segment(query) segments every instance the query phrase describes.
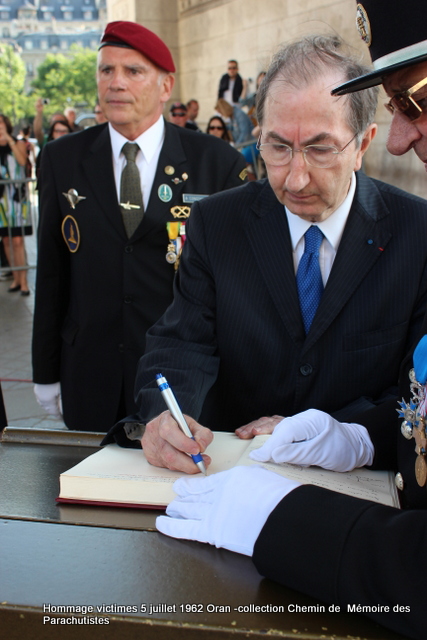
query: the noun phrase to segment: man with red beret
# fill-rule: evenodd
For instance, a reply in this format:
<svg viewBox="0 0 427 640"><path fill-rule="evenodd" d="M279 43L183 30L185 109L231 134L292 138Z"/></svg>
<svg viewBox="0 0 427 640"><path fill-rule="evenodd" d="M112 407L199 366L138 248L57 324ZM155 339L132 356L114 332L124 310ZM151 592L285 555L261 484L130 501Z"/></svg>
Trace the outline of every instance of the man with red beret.
<svg viewBox="0 0 427 640"><path fill-rule="evenodd" d="M99 47L97 77L99 103L109 123L67 137L46 147L40 171L40 218L38 264L33 340L33 375L36 397L47 412L62 417L70 429L106 431L120 418L134 412L133 386L138 360L144 351L146 331L160 316L172 300L172 285L185 235L185 223L194 202L213 193L242 184L245 177L245 161L238 152L213 136L201 135L165 122L162 112L173 90L175 66L169 49L157 35L137 23L118 21L107 24Z"/></svg>

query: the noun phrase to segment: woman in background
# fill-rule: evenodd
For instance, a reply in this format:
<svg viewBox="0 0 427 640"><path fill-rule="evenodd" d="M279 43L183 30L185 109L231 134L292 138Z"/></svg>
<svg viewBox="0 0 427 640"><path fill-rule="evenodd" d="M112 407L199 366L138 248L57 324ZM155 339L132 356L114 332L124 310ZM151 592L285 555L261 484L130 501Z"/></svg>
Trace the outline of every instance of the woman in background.
<svg viewBox="0 0 427 640"><path fill-rule="evenodd" d="M222 139L227 142L232 143L232 137L226 126L224 120L219 116L214 115L210 119L207 126L206 133L213 135Z"/></svg>
<svg viewBox="0 0 427 640"><path fill-rule="evenodd" d="M9 263L12 269L13 280L8 292L16 292L20 291L22 296L28 296L30 292L28 286L26 269L14 270L14 267L24 267L26 263L26 256L24 240L24 235L32 235L32 229L30 215L30 204L27 195L27 184L21 181L26 178L26 168L28 157L27 147L25 141L15 139L12 135L13 128L10 119L4 114L0 114L0 234ZM7 181L17 179L17 183Z"/></svg>

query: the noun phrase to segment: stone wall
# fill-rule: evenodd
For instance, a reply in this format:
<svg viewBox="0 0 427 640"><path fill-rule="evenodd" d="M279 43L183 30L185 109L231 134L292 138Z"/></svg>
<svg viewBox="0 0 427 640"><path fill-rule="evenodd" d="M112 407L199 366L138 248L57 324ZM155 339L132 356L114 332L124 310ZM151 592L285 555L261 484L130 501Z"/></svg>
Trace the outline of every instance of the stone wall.
<svg viewBox="0 0 427 640"><path fill-rule="evenodd" d="M173 99L187 100L194 97L199 100L201 108L198 120L202 127L213 113L219 79L226 70L227 60L233 58L238 60L240 72L243 77L253 79L252 88L258 72L266 67L272 55L281 43L299 36L317 32L337 32L369 61L367 48L358 36L355 26L355 0L131 0L107 0L108 20L124 19L137 21L151 29L166 41L172 51L178 70ZM379 125L379 132L366 156L365 169L368 174L394 184L419 195L427 194L425 169L411 151L403 158L394 158L384 149L390 117L382 105L386 98L385 93L381 90L377 121Z"/></svg>

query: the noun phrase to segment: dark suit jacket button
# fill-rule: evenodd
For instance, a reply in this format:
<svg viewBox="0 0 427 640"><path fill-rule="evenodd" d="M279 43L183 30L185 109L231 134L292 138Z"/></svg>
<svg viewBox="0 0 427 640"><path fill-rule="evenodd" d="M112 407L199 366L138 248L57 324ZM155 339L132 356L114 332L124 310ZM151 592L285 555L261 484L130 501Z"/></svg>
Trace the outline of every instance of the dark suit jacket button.
<svg viewBox="0 0 427 640"><path fill-rule="evenodd" d="M133 251L133 246L131 245L126 245L125 250L126 253L132 253Z"/></svg>
<svg viewBox="0 0 427 640"><path fill-rule="evenodd" d="M127 296L124 296L124 302L127 304L129 304L133 302L133 296L129 295L125 295Z"/></svg>
<svg viewBox="0 0 427 640"><path fill-rule="evenodd" d="M123 344L119 344L118 347L119 352L122 353L124 352L124 346Z"/></svg>
<svg viewBox="0 0 427 640"><path fill-rule="evenodd" d="M305 364L300 367L300 371L302 375L307 376L311 374L313 370L312 366L309 364Z"/></svg>

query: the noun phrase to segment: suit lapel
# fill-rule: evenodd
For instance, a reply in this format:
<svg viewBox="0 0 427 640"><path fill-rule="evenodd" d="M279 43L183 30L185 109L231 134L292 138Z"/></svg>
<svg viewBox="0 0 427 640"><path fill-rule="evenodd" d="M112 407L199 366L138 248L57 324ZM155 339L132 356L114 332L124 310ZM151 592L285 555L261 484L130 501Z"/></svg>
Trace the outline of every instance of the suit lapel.
<svg viewBox="0 0 427 640"><path fill-rule="evenodd" d="M83 157L82 162L86 177L103 213L104 217L112 224L119 235L126 239L126 235L118 202L113 168L111 144L108 126L104 126L99 135L89 148L87 154Z"/></svg>
<svg viewBox="0 0 427 640"><path fill-rule="evenodd" d="M286 215L283 205L279 203L267 180L251 209L255 214L245 228L246 233L260 271L263 276L267 290L275 305L289 335L295 341L300 341L304 339L304 331L299 306L292 255L292 248Z"/></svg>
<svg viewBox="0 0 427 640"><path fill-rule="evenodd" d="M389 228L380 222L389 214L382 199L372 182L361 172L357 176L357 185L354 199L334 263L318 309L311 328L304 345L304 350L309 349L329 327L381 256L392 236Z"/></svg>

